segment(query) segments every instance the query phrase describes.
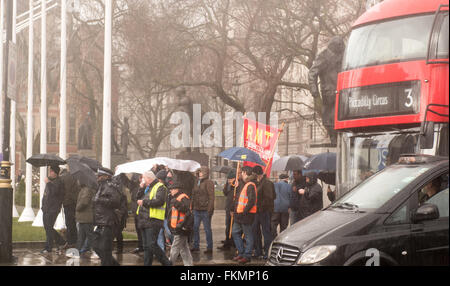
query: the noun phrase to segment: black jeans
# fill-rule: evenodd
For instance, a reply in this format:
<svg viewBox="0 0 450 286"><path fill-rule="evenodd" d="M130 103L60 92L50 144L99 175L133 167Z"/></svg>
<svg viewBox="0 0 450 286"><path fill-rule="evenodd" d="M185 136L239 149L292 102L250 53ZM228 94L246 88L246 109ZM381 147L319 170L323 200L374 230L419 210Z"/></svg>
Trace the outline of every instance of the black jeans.
<svg viewBox="0 0 450 286"><path fill-rule="evenodd" d="M94 250L98 255L100 257L102 266L120 266L120 264L116 261L112 255L113 237L113 230L111 226L98 226L94 233L94 237L93 246Z"/></svg>
<svg viewBox="0 0 450 286"><path fill-rule="evenodd" d="M123 236L122 232L124 228L121 227L123 226L118 226L114 227L114 238L116 239L117 243L117 249L118 251L122 251L123 249Z"/></svg>
<svg viewBox="0 0 450 286"><path fill-rule="evenodd" d="M44 227L46 234L46 242L45 249L49 251L52 251L54 241L57 245L64 245L65 243L64 239L61 236L54 228L54 225L58 216L59 212L43 212L43 221Z"/></svg>
<svg viewBox="0 0 450 286"><path fill-rule="evenodd" d="M230 245L234 243L233 240L232 236L230 235L231 223L231 215L230 210L226 210L226 219L225 223L226 225L225 234L226 240L225 238L225 243L226 245Z"/></svg>
<svg viewBox="0 0 450 286"><path fill-rule="evenodd" d="M142 229L141 230L138 226L138 220L137 216L134 217L135 227L138 239L138 248L142 250L143 250L143 246Z"/></svg>
<svg viewBox="0 0 450 286"><path fill-rule="evenodd" d="M76 244L77 240L77 236L76 217L75 219L76 211L76 205L73 204L71 205L64 206L65 223L67 228L67 240L68 244Z"/></svg>
<svg viewBox="0 0 450 286"><path fill-rule="evenodd" d="M159 233L163 225L161 220L161 226L159 227L155 226L147 228L142 229L143 235L144 257L144 266L151 266L153 261L153 256L155 255L159 262L164 266L171 266L172 264L166 256L162 249L157 245L157 241Z"/></svg>

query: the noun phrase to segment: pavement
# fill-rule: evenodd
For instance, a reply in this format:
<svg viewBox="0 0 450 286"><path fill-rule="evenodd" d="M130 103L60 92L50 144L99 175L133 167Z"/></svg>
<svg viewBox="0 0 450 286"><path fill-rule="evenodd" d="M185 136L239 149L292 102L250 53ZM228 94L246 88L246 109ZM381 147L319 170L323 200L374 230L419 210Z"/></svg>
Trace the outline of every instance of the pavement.
<svg viewBox="0 0 450 286"><path fill-rule="evenodd" d="M94 259L82 256L78 259L70 258L65 255L65 250L59 253L55 251L48 254L41 254L40 252L43 248L45 242L24 242L20 243L13 243L13 254L14 258L12 263L6 263L0 264L0 266L65 266L69 265L92 266L100 266L100 259ZM220 250L216 248L222 245L221 241L225 239L225 210L215 210L212 220L213 245L214 249L212 254L207 254L203 253L206 249L206 244L205 233L202 224L200 228L200 252L192 252L194 266L242 266L238 263L231 260L236 255L236 251L233 247L229 250ZM113 255L120 264L126 266L143 266L144 262L143 253L135 254L130 252L137 247L137 240L124 240L124 250L122 254L116 254L113 250ZM257 266L261 266L265 264L265 260L255 258L245 265ZM128 222L125 231L132 233L134 230L134 222L132 216ZM180 256L175 265L183 265ZM157 265L161 265L155 258L152 264ZM166 251L167 256L170 251Z"/></svg>

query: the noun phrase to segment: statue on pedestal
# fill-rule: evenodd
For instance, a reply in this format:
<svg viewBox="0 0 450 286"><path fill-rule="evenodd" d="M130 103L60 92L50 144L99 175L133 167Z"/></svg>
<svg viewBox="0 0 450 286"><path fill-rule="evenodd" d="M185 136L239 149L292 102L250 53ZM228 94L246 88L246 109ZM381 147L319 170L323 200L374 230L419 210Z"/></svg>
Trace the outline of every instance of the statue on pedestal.
<svg viewBox="0 0 450 286"><path fill-rule="evenodd" d="M92 149L92 128L91 123L89 118L89 114L88 112L87 116L81 125L78 130L78 149Z"/></svg>
<svg viewBox="0 0 450 286"><path fill-rule="evenodd" d="M337 133L334 129L335 103L336 94L335 94L337 83L337 76L341 68L343 55L345 48L345 44L341 36L335 36L329 42L325 50L318 55L315 59L312 66L309 71L308 79L311 93L314 98L322 97L322 122L328 133L332 144L336 143L336 137ZM320 94L318 87L318 79L320 79Z"/></svg>

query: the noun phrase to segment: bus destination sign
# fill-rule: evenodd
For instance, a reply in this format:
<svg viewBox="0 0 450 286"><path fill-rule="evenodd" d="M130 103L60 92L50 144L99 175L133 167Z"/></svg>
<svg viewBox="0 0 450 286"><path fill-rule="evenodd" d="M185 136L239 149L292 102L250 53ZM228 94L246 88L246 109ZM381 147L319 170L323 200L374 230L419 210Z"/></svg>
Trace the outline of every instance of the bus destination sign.
<svg viewBox="0 0 450 286"><path fill-rule="evenodd" d="M420 81L409 81L403 82L375 85L345 89L341 90L339 95L338 116L338 120L346 120L364 118L410 114L414 114L419 112L420 102Z"/></svg>

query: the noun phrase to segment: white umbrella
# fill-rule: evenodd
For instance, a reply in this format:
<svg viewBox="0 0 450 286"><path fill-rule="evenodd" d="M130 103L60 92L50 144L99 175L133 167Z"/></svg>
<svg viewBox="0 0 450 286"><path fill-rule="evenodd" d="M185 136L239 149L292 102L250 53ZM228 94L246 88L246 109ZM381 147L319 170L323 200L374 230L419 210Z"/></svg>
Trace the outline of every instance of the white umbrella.
<svg viewBox="0 0 450 286"><path fill-rule="evenodd" d="M135 161L122 164L117 166L116 170L115 175L119 175L121 173L137 173L142 174L147 171L151 169L155 164L164 165L171 169L182 171L186 171L193 172L200 168L202 166L198 162L190 160L183 160L175 159L164 157L157 157L155 158Z"/></svg>
<svg viewBox="0 0 450 286"><path fill-rule="evenodd" d="M164 157L159 157L154 159L158 159L164 161L163 165L167 166L169 168L174 170L183 171L194 172L200 168L201 166L198 162L191 160L187 160L175 159Z"/></svg>

